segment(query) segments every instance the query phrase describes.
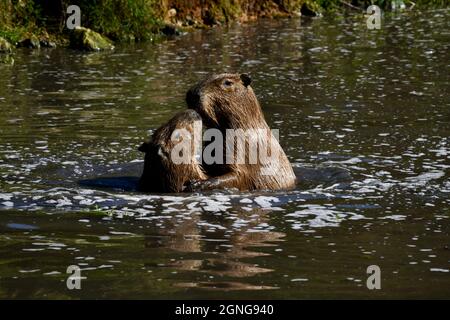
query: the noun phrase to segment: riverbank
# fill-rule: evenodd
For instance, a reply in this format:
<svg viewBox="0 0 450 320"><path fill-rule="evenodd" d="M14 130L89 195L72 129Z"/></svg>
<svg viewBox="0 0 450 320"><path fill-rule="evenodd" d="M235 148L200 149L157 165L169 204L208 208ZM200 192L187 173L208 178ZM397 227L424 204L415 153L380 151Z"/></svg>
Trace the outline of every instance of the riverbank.
<svg viewBox="0 0 450 320"><path fill-rule="evenodd" d="M5 0L0 3L0 53L10 53L14 47L24 47L33 48L63 46L68 46L73 32L67 28L66 23L73 13L66 9L71 5L77 5L80 9L81 26L92 29L113 42L127 42L156 41L195 29L227 24L234 21L244 22L253 21L261 17L270 18L300 16L319 16L328 12L342 14L348 11L364 12L370 1L366 0L214 0L207 1L199 0L186 1L178 0L142 0L126 1L104 0L95 2L84 0L62 0L56 3L42 0ZM444 0L418 0L414 2L407 0L377 0L373 2L386 10L396 9L416 9L428 6L441 7L445 5Z"/></svg>

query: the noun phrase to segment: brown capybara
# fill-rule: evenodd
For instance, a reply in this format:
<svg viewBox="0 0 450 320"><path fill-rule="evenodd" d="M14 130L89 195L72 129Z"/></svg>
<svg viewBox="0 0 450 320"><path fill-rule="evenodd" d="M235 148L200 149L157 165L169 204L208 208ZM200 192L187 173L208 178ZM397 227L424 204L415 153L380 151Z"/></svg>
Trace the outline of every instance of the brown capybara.
<svg viewBox="0 0 450 320"><path fill-rule="evenodd" d="M222 188L237 188L241 190L257 190L264 189L268 190L289 189L295 187L296 178L291 165L280 145L270 130L258 101L251 87L251 78L245 74L235 74L226 73L209 76L192 87L186 94L186 101L189 108L198 112L202 118L203 122L207 127L218 129L224 137L223 156L228 153L238 159L237 153L242 151L245 155L245 161L229 161L225 159L220 163L205 163L205 152L203 152L204 167L209 177L207 180L195 181L189 185L189 190L204 190ZM271 161L263 161L258 157L256 161L250 159L250 155L254 148L248 141L257 141L259 150L268 150L266 154L275 155ZM240 129L247 134L247 142L237 144L236 140L230 143L226 143L230 131L235 132Z"/></svg>
<svg viewBox="0 0 450 320"><path fill-rule="evenodd" d="M197 148L201 146L201 141L195 141L201 134L201 117L193 110L187 110L177 114L164 125L157 129L152 136L150 141L142 144L138 150L145 153L144 169L138 184L138 190L148 192L182 192L188 182L208 179L197 159ZM179 147L184 146L188 146L184 149ZM182 162L178 159L186 159ZM195 130L200 131L195 134Z"/></svg>

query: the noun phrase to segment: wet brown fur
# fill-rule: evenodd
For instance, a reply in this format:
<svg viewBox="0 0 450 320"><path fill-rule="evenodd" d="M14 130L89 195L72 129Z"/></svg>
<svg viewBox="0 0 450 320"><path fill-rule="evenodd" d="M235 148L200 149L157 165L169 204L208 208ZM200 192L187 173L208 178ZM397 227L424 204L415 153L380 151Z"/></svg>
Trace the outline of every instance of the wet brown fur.
<svg viewBox="0 0 450 320"><path fill-rule="evenodd" d="M270 130L258 101L250 85L251 80L248 75L232 74L226 73L224 74L212 75L207 77L194 86L187 92L186 99L189 108L195 110L201 115L203 122L207 127L219 129L225 137L226 129L259 129ZM248 146L247 144L245 164L218 164L214 164L210 166L205 166L208 175L212 178L194 183L192 189L206 190L226 187L231 188L237 188L241 190L254 190L263 189L272 190L293 188L296 182L296 178L291 165L279 143L275 139L273 143L274 151L278 151L278 163L264 164L260 163L248 164ZM261 142L265 144L270 151L270 137L275 138L269 132L270 136L261 136L255 137ZM274 174L264 175L260 172L263 167Z"/></svg>
<svg viewBox="0 0 450 320"><path fill-rule="evenodd" d="M152 136L149 142L143 143L138 149L145 153L144 169L138 185L139 191L152 192L182 192L185 186L189 181L196 180L205 180L207 178L201 166L195 158L195 142L190 144L192 145L191 153L192 157L189 164L176 164L171 159L171 152L176 144L180 142L184 137L178 139L172 139L172 133L178 129L185 129L189 132L191 137L193 137L194 129L194 124L197 120L201 125L201 117L193 110L187 110L177 114L164 125L157 129Z"/></svg>

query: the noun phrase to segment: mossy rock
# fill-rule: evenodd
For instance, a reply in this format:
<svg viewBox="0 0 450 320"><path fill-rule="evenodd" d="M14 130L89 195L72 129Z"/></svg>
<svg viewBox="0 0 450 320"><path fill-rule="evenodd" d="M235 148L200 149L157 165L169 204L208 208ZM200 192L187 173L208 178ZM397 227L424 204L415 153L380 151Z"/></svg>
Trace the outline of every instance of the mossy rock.
<svg viewBox="0 0 450 320"><path fill-rule="evenodd" d="M40 40L40 43L41 47L48 48L56 48L57 46L57 44L53 41L45 39L41 39L43 40Z"/></svg>
<svg viewBox="0 0 450 320"><path fill-rule="evenodd" d="M37 37L33 35L33 36L24 39L19 42L17 46L19 47L23 47L33 49L39 49L40 47L40 41Z"/></svg>
<svg viewBox="0 0 450 320"><path fill-rule="evenodd" d="M320 6L316 3L312 1L305 1L307 2L303 3L300 9L301 16L314 17L321 16L321 10Z"/></svg>
<svg viewBox="0 0 450 320"><path fill-rule="evenodd" d="M0 64L14 65L14 59L12 55L10 54L6 54L0 53Z"/></svg>
<svg viewBox="0 0 450 320"><path fill-rule="evenodd" d="M76 27L73 31L70 38L70 46L75 49L90 51L113 50L114 46L111 40L104 36L90 29L82 27Z"/></svg>
<svg viewBox="0 0 450 320"><path fill-rule="evenodd" d="M12 45L5 39L1 37L0 38L0 53L8 53L12 52Z"/></svg>
<svg viewBox="0 0 450 320"><path fill-rule="evenodd" d="M167 23L160 29L163 34L167 36L176 36L181 35L181 31L180 30L177 26L173 24Z"/></svg>

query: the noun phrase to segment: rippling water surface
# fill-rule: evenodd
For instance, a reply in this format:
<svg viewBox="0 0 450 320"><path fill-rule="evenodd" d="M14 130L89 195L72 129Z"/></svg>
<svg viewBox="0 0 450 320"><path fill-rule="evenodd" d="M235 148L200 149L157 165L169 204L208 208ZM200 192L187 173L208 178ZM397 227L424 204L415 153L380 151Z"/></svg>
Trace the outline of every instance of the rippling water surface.
<svg viewBox="0 0 450 320"><path fill-rule="evenodd" d="M386 17L379 31L367 31L363 17L267 21L194 32L157 45L127 45L112 52L88 54L62 49L33 51L17 50L14 67L0 65L0 298L349 298L450 297L449 149L450 119L449 67L450 55L450 11L440 10L421 13L408 13ZM240 71L252 74L254 87L271 127L280 129L280 141L301 179L297 189L289 192L269 192L150 195L133 191L134 181L140 173L143 157L136 149L154 129L185 107L184 92L207 72ZM66 269L70 264L82 267L82 290L66 289ZM367 266L378 265L381 269L382 290L366 289Z"/></svg>

